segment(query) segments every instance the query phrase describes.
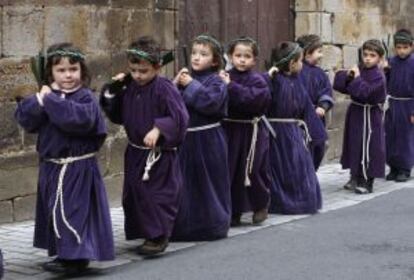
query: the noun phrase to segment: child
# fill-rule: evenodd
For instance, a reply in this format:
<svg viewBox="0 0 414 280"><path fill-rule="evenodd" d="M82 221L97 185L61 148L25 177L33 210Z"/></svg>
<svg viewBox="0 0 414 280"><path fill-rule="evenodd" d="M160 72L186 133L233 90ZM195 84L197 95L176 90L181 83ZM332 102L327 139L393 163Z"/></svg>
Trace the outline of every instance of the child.
<svg viewBox="0 0 414 280"><path fill-rule="evenodd" d="M322 43L319 36L311 34L309 35L303 35L297 39L298 44L303 48L304 54L303 68L300 73L299 76L309 94L317 115L319 116L318 123L325 127L325 117L327 112L332 108L334 103L332 95L332 87L328 77L321 68L317 66L323 56L322 49ZM326 149L325 142L319 142L312 141L310 148L316 171L318 169L323 159Z"/></svg>
<svg viewBox="0 0 414 280"><path fill-rule="evenodd" d="M159 76L160 68L160 47L152 38L145 36L132 43L127 51L127 57L130 74L118 74L115 78L115 82L104 87L101 96L101 105L108 116L113 122L124 126L129 142L125 154L125 173L123 193L123 205L125 217L125 232L127 240L145 238L143 244L137 247L137 253L143 255L154 255L163 252L167 247L177 212L179 191L182 184L182 178L180 169L178 165L177 147L183 140L188 121L188 114L185 108L183 101L175 87L168 79Z"/></svg>
<svg viewBox="0 0 414 280"><path fill-rule="evenodd" d="M83 271L88 265L90 260L114 260L113 237L108 203L106 193L95 155L103 144L106 136L105 123L93 94L87 87L89 76L85 63L84 55L70 43L61 43L51 46L47 51L46 73L49 85L44 85L39 92L22 100L18 105L15 115L20 125L30 133L38 133L37 148L40 158L34 240L34 246L48 250L49 256L57 255L56 259L43 265L45 270L62 273L75 273Z"/></svg>
<svg viewBox="0 0 414 280"><path fill-rule="evenodd" d="M173 233L173 239L181 241L213 240L226 237L230 224L230 185L228 169L228 156L226 140L220 122L227 112L227 97L226 86L216 72L223 66L221 47L220 43L212 37L207 35L201 35L193 39L191 55L191 73L185 68L180 71L174 81L181 90L186 105L190 114L190 123L184 143L180 150L180 163L184 178L184 186L177 218Z"/></svg>
<svg viewBox="0 0 414 280"><path fill-rule="evenodd" d="M241 37L229 43L228 56L233 66L229 73L222 72L221 77L228 87L229 105L229 116L224 121L224 127L226 132L229 152L229 166L231 182L232 214L232 226L240 225L240 220L242 213L248 211L250 207L253 211L253 224L262 223L267 217L267 211L270 201L269 190L270 180L269 157L269 136L268 131L261 119L271 102L270 92L266 82L261 75L251 70L255 65L258 54L258 47L256 41L247 37Z"/></svg>
<svg viewBox="0 0 414 280"><path fill-rule="evenodd" d="M343 147L341 159L341 164L344 169L350 168L351 179L343 188L353 191L358 194L364 194L373 192L373 183L375 177L384 177L385 167L385 148L384 129L382 123L382 104L385 100L386 92L385 78L383 72L378 66L384 54L384 50L379 40L367 40L362 47L362 51L363 65L355 66L350 70L341 70L336 73L334 83L334 89L346 94L350 94L351 102L346 115Z"/></svg>
<svg viewBox="0 0 414 280"><path fill-rule="evenodd" d="M412 166L414 165L414 58L412 54L413 36L409 30L401 29L394 36L394 42L396 54L390 61L390 70L387 74L388 82L387 80L389 107L386 112L385 121L386 149L386 160L391 169L386 178L388 180L394 180L398 182L404 182L408 180L410 176Z"/></svg>
<svg viewBox="0 0 414 280"><path fill-rule="evenodd" d="M302 66L303 55L301 47L295 42L281 42L272 55L273 67L266 76L271 88L272 103L267 115L277 135L275 139L271 138L270 145L270 164L272 177L271 194L271 203L269 211L273 213L292 214L314 214L322 207L322 201L319 183L315 171L311 154L308 150L308 141L322 142L326 140L326 130L318 123L318 119L308 93L304 87L299 77Z"/></svg>

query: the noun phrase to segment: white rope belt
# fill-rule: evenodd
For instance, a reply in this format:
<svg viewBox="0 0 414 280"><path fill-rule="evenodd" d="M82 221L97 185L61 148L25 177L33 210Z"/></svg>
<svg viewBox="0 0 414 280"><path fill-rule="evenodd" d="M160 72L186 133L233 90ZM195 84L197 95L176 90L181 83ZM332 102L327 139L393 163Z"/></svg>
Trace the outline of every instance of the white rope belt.
<svg viewBox="0 0 414 280"><path fill-rule="evenodd" d="M216 123L214 123L202 126L193 127L187 128L187 132L194 132L207 130L221 126L222 125L218 122Z"/></svg>
<svg viewBox="0 0 414 280"><path fill-rule="evenodd" d="M57 225L56 217L56 213L57 207L60 201L60 211L64 225L74 234L77 240L78 244L81 244L81 239L77 231L71 226L66 217L64 208L63 191L63 183L65 174L67 170L68 165L71 163L82 160L94 157L96 153L91 153L80 156L63 158L53 159L46 159L46 161L54 163L62 166L59 174L57 190L56 191L56 196L53 208L52 216L53 220L53 226L55 234L58 239L62 239L61 238Z"/></svg>
<svg viewBox="0 0 414 280"><path fill-rule="evenodd" d="M363 108L363 128L362 151L362 157L361 162L363 173L363 175L366 181L368 178L367 173L368 167L369 169L370 158L370 154L369 154L371 138L372 133L371 114L371 109L375 107L377 107L381 108L381 104L371 105L373 104L363 104L352 100L352 104L356 105Z"/></svg>
<svg viewBox="0 0 414 280"><path fill-rule="evenodd" d="M258 125L262 118L263 117L256 117L251 120L247 120L233 119L227 118L223 119L224 121L229 122L236 123L251 124L253 125L253 129L251 143L250 147L246 161L245 176L245 180L244 185L247 187L251 186L251 182L249 176L252 172L256 149L257 141L258 137L259 125Z"/></svg>
<svg viewBox="0 0 414 280"><path fill-rule="evenodd" d="M142 176L142 181L148 181L150 178L149 173L152 168L155 164L157 162L158 162L162 155L162 151L161 147L149 148L149 147L137 145L129 141L129 145L137 149L143 150L147 150L150 152L149 153L146 160L146 165L144 171L143 178ZM163 148L165 150L177 151L177 148Z"/></svg>
<svg viewBox="0 0 414 280"><path fill-rule="evenodd" d="M306 123L306 122L300 119L286 118L268 118L269 122L278 123L295 123L300 127L302 127L305 133L305 142L306 146L312 141L307 124Z"/></svg>
<svg viewBox="0 0 414 280"><path fill-rule="evenodd" d="M414 97L399 97L393 96L389 94L386 97L386 99L384 105L384 114L389 108L390 100L401 101L414 101Z"/></svg>

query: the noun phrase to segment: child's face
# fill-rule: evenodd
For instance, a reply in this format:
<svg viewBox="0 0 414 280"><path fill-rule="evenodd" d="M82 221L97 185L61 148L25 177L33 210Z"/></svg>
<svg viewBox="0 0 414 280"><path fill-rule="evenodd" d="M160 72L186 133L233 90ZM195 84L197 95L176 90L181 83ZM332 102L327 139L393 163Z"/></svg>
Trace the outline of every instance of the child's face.
<svg viewBox="0 0 414 280"><path fill-rule="evenodd" d="M138 63L131 63L129 60L128 63L129 69L132 77L140 86L144 85L148 83L153 80L155 76L159 74L159 67L157 67L145 60L140 60L140 62Z"/></svg>
<svg viewBox="0 0 414 280"><path fill-rule="evenodd" d="M381 60L381 56L376 52L371 50L364 49L366 50L363 50L363 61L365 68L371 68L379 64Z"/></svg>
<svg viewBox="0 0 414 280"><path fill-rule="evenodd" d="M81 78L81 67L79 62L71 64L68 57L63 57L58 64L52 65L52 75L54 81L61 90L66 91L70 91L79 87L82 83Z"/></svg>
<svg viewBox="0 0 414 280"><path fill-rule="evenodd" d="M395 51L396 55L403 59L407 57L411 54L412 50L412 45L410 44L402 44L400 43L395 45Z"/></svg>
<svg viewBox="0 0 414 280"><path fill-rule="evenodd" d="M299 73L302 69L303 65L302 61L303 59L303 54L302 52L298 60L294 61L295 60L291 60L289 64L289 71L291 74L295 74Z"/></svg>
<svg viewBox="0 0 414 280"><path fill-rule="evenodd" d="M253 53L252 47L246 44L237 44L234 49L233 53L231 55L230 59L232 64L237 70L242 72L245 71L252 69L255 65L256 61L255 57Z"/></svg>
<svg viewBox="0 0 414 280"><path fill-rule="evenodd" d="M209 45L203 44L195 44L192 46L191 61L191 66L193 70L198 71L205 70L217 65L213 62L214 58L213 53Z"/></svg>
<svg viewBox="0 0 414 280"><path fill-rule="evenodd" d="M316 65L319 64L323 57L323 55L322 48L317 48L311 53L307 53L305 57L305 59L308 63L312 65Z"/></svg>

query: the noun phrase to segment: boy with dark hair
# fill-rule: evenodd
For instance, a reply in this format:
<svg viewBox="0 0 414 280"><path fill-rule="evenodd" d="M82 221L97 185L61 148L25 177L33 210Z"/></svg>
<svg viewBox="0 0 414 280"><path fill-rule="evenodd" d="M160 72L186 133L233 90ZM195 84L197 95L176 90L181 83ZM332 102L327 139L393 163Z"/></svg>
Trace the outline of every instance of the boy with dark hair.
<svg viewBox="0 0 414 280"><path fill-rule="evenodd" d="M374 178L384 177L385 169L385 143L384 130L382 122L383 117L382 104L384 103L386 95L386 88L385 77L382 70L379 66L385 52L379 40L367 40L362 47L363 65L355 66L349 70L341 70L336 73L334 83L334 89L342 93L350 95L352 101L348 109L346 117L341 164L344 169L350 168L351 178L343 188L353 191L358 194L372 193Z"/></svg>
<svg viewBox="0 0 414 280"><path fill-rule="evenodd" d="M399 182L404 182L408 180L410 176L412 166L414 165L414 58L412 55L413 37L410 31L405 29L399 29L394 36L395 56L390 59L388 71L386 70L388 95L388 107L385 118L386 146L386 161L390 168L390 172L385 179L392 180Z"/></svg>

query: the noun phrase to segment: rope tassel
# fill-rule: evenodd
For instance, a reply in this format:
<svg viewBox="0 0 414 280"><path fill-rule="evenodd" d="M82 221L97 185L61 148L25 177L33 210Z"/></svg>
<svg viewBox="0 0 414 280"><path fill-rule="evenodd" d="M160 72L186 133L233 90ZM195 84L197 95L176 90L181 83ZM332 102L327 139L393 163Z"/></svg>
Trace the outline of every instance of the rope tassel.
<svg viewBox="0 0 414 280"><path fill-rule="evenodd" d="M143 176L142 179L144 181L148 181L150 178L149 173L155 163L160 159L162 154L160 149L159 148L155 148L151 150L150 151L147 158Z"/></svg>

